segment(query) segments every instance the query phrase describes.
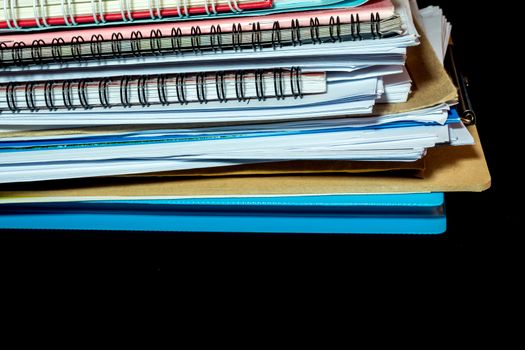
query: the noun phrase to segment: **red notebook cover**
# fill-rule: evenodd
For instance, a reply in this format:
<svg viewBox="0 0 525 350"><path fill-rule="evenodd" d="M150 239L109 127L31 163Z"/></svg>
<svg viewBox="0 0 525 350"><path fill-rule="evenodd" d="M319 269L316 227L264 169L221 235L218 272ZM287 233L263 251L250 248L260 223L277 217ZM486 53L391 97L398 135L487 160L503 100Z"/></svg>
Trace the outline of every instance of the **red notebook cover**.
<svg viewBox="0 0 525 350"><path fill-rule="evenodd" d="M149 10L131 12L131 18L127 17L127 13L125 11L123 16L121 12L104 14L104 19L106 22L121 21L126 21L151 18L151 14ZM271 8L273 4L273 0L259 0L261 1L246 3L238 3L238 7L243 11L258 10ZM92 14L88 15L74 16L75 22L78 24L92 24L97 22ZM37 19L24 19L22 20L17 20L18 26L25 28L36 27L38 26ZM53 17L45 19L49 26L58 26L67 24L63 17ZM179 10L171 8L169 9L161 9L160 13L162 17L172 17L179 16ZM206 14L206 6L200 7L192 7L188 8L188 15L201 15ZM231 7L227 4L215 5L215 9L217 13L231 12ZM0 29L8 29L9 28L7 21L2 21L0 24ZM156 9L152 11L154 17L158 17L158 13ZM96 15L96 19L102 23L102 19L100 15ZM211 6L208 6L208 11L211 12ZM15 27L12 20L11 22L11 27ZM43 25L43 21L41 19L39 24Z"/></svg>

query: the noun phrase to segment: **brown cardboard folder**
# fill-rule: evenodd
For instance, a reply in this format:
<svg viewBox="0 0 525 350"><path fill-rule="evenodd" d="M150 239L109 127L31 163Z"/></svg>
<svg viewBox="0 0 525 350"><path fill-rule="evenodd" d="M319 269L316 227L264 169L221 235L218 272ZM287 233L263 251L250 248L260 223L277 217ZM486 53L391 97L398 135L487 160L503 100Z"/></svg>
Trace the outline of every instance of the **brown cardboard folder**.
<svg viewBox="0 0 525 350"><path fill-rule="evenodd" d="M478 192L489 189L491 180L475 125L468 128L476 140L476 145L460 147L442 147L429 150L426 160L426 166L423 178L389 173L367 174L281 175L263 176L264 175L207 177L147 177L135 178L117 177L33 183L12 184L0 186L0 201L7 202L19 200L29 201L71 199L75 200L100 198L107 199L135 199L149 197L251 196L286 195L317 195L367 193L416 193L465 191Z"/></svg>
<svg viewBox="0 0 525 350"><path fill-rule="evenodd" d="M162 177L171 176L181 177L196 176L228 176L251 175L301 174L310 174L315 173L319 174L330 173L361 173L376 172L399 171L413 172L416 174L424 169L425 161L421 160L414 162L376 162L354 161L321 161L315 160L311 161L303 160L301 161L289 161L265 163L249 164L198 169L139 174L121 175L127 177L145 177L158 176Z"/></svg>
<svg viewBox="0 0 525 350"><path fill-rule="evenodd" d="M149 197L247 196L352 194L357 193L416 193L465 191L480 192L489 188L491 180L476 128L472 125L469 129L476 141L475 146L452 147L448 146L431 149L425 159L425 168L421 176L414 176L414 172L394 172L360 173L365 170L421 169L422 163L399 165L387 164L377 165L377 169L371 164L364 166L358 164L332 162L323 164L285 162L280 164L260 165L243 168L185 171L176 177L168 176L114 177L32 183L0 185L0 202L70 199L75 200L100 198L107 199L135 199ZM420 46L409 49L407 65L414 83L414 91L409 101L402 104L380 105L375 109L376 114L398 113L427 107L457 99L457 92L448 75L436 57L426 38L422 36ZM136 130L136 128L96 128L30 132L5 134L7 136L68 134L73 132L86 133L97 133Z"/></svg>

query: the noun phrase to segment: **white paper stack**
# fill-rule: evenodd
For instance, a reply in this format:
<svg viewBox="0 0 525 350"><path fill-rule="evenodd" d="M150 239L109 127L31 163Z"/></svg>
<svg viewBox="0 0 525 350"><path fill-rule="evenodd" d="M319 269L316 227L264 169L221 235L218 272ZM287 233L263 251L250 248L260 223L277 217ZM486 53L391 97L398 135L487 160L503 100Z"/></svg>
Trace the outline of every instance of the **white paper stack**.
<svg viewBox="0 0 525 350"><path fill-rule="evenodd" d="M95 39L88 43L76 39L30 49L11 40L4 41L1 59L7 62L0 73L0 124L3 134L0 144L0 183L144 173L293 160L324 160L414 162L425 156L427 149L445 144L461 146L475 142L451 106L454 101L440 101L396 109L392 105L410 102L413 87L410 67L405 66L409 48L419 45L419 36L413 21L409 0L373 0L356 9L336 5L316 12L316 17L306 11L296 15L310 25L301 26L298 19L278 28L272 21L247 22L248 33L240 23L220 40L231 40L232 48L217 47L217 27L209 28L203 19L198 31L195 21L183 28L190 33L184 36L182 29L169 38L155 31L147 38L133 30L107 41ZM439 59L443 61L451 29L439 8L430 7L417 14ZM162 45L177 47L180 52L165 53ZM103 57L104 50L109 50L118 57ZM203 36L201 31L209 29L214 36ZM242 40L250 40L252 47L244 47ZM392 11L387 19L378 15ZM193 50L182 53L184 45ZM43 62L50 56L53 62Z"/></svg>

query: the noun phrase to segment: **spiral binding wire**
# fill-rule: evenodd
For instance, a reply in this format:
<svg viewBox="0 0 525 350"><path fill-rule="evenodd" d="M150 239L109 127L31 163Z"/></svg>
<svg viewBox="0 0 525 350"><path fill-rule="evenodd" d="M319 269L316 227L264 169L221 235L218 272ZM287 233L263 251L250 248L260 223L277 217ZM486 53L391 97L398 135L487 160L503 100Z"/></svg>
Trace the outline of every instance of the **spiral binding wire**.
<svg viewBox="0 0 525 350"><path fill-rule="evenodd" d="M227 102L226 94L225 89L225 72L223 71L218 71L220 72L216 72L215 79L216 85L215 83L217 95L219 102Z"/></svg>
<svg viewBox="0 0 525 350"><path fill-rule="evenodd" d="M185 84L186 74L182 73L184 74L177 74L176 79L176 88L177 98L180 104L183 105L188 104L185 93Z"/></svg>
<svg viewBox="0 0 525 350"><path fill-rule="evenodd" d="M199 103L206 103L208 102L206 96L207 96L205 83L206 81L206 72L202 72L197 74L196 78L197 96Z"/></svg>
<svg viewBox="0 0 525 350"><path fill-rule="evenodd" d="M263 31L259 22L252 23L251 31L244 33L241 24L233 24L231 33L224 32L220 25L212 25L208 33L203 34L200 26L193 26L189 35L183 36L181 28L173 27L169 36L164 36L161 30L153 29L147 36L138 30L131 33L130 38L125 38L121 32L113 32L109 41L100 34L93 35L88 41L82 36L74 36L69 42L65 42L63 38L53 38L51 44L45 44L43 40L35 40L31 45L27 45L23 42L14 42L10 48L5 42L0 42L0 66L4 66L53 63L61 63L67 61L82 61L90 59L98 60L107 58L140 57L148 55L154 55L175 54L180 55L190 52L194 54L199 54L205 51L241 50L250 48L255 51L267 47L275 50L287 45L293 46L302 45L307 42L314 44L341 42L347 40L363 40L362 30L362 23L358 15L351 15L346 27L349 33L342 35L342 18L331 16L328 25L321 26L318 17L312 17L308 26L301 28L297 19L292 20L290 28L283 29L278 21L273 23L272 29ZM369 38L378 39L383 37L381 30L381 19L378 13L371 14ZM320 27L328 28L329 38L320 37ZM284 30L289 30L287 40L283 40ZM226 43L222 40L229 37L231 42ZM184 47L183 38L189 39ZM300 36L306 32L310 34L305 37ZM267 37L267 41L263 41L264 32ZM47 55L44 56L44 48L47 48ZM202 44L205 37L207 44Z"/></svg>
<svg viewBox="0 0 525 350"><path fill-rule="evenodd" d="M277 100L280 100L285 98L284 91L282 70L280 69L274 69L273 71L273 75L274 89Z"/></svg>
<svg viewBox="0 0 525 350"><path fill-rule="evenodd" d="M3 11L7 27L12 30L19 30L23 29L16 16L19 0L2 0L3 4ZM46 29L51 27L46 14L47 11L46 6L47 0L32 0L32 7L35 24L34 26L40 29ZM65 26L70 27L78 25L74 8L74 1L70 0L60 0L59 4L61 9L61 13L58 17L62 18ZM105 17L104 4L104 0L89 0L91 7L91 11L92 23L97 25L104 24L108 22ZM131 0L119 0L119 8L116 12L120 14L120 21L127 23L135 21L134 14L131 4ZM170 7L162 6L162 0L147 0L147 10L149 13L150 20L163 20L162 10L172 8ZM190 16L190 4L188 0L173 0L175 7L180 18L185 18ZM217 5L217 0L204 0L204 12L209 16L218 14ZM226 0L229 11L233 13L239 13L243 11L239 5L238 0Z"/></svg>
<svg viewBox="0 0 525 350"><path fill-rule="evenodd" d="M265 89L264 88L264 81L263 77L264 71L262 70L256 70L255 73L255 83L257 99L260 101L264 101L266 100L266 96L264 94Z"/></svg>
<svg viewBox="0 0 525 350"><path fill-rule="evenodd" d="M333 16L330 17L329 25L330 37L332 41L333 42L342 41L341 34L341 25L340 18L338 15L335 20ZM334 37L334 30L336 34L335 35Z"/></svg>
<svg viewBox="0 0 525 350"><path fill-rule="evenodd" d="M25 98L28 109L33 112L38 110L35 103L35 93L34 89L36 84L36 82L30 82L26 84L25 89Z"/></svg>
<svg viewBox="0 0 525 350"><path fill-rule="evenodd" d="M167 79L166 75L159 75L157 79L157 88L159 99L161 105L166 106L170 104L167 97L167 92L166 79Z"/></svg>
<svg viewBox="0 0 525 350"><path fill-rule="evenodd" d="M161 55L162 53L162 44L161 40L163 36L161 31L158 29L156 30L151 30L150 35L150 50L153 55Z"/></svg>
<svg viewBox="0 0 525 350"><path fill-rule="evenodd" d="M48 110L51 111L57 110L57 108L54 103L53 98L53 88L54 82L52 81L46 81L44 85L44 93L45 103Z"/></svg>
<svg viewBox="0 0 525 350"><path fill-rule="evenodd" d="M62 87L62 96L65 108L69 109L67 110L72 110L76 109L76 108L73 103L72 98L72 85L73 81L69 80L63 82Z"/></svg>
<svg viewBox="0 0 525 350"><path fill-rule="evenodd" d="M180 74L160 75L123 76L115 79L107 77L98 80L98 103L93 105L88 97L89 84L97 83L90 79L65 80L58 83L53 81L20 83L12 82L5 84L5 100L7 104L7 109L14 113L20 112L23 108L33 112L42 109L37 105L36 90L43 85L43 96L47 110L54 111L63 108L70 110L80 109L89 110L95 107L101 107L107 110L117 105L126 108L134 106L148 107L152 105L149 93L148 82L155 83L158 102L153 103L166 106L176 102L182 105L188 104L186 89L188 76L185 72ZM235 99L239 102L247 102L251 97L246 96L246 77L249 73L254 79L256 94L255 98L259 101L265 101L268 97L266 93L265 74L273 74L273 96L278 100L286 99L285 86L285 79L289 79L291 88L291 95L294 99L303 98L301 74L301 67L292 67L288 69L259 70L251 71L242 70L234 71L219 71L212 74L203 72L193 74L198 103L205 104L209 102L207 88L211 77L214 81L218 101L225 104L229 99L226 94L226 75L234 79L235 93ZM110 92L109 87L118 81L120 104L110 104ZM168 78L175 87L176 101L170 101L168 97ZM25 103L24 107L17 105L16 91L24 90ZM61 89L62 102L60 108L54 99L57 86ZM136 87L136 96L138 96L138 104L131 101L132 86ZM74 98L75 92L79 98Z"/></svg>
<svg viewBox="0 0 525 350"><path fill-rule="evenodd" d="M356 14L355 18L353 14L352 13L350 22L351 26L351 30L352 38L355 40L362 40L362 37L360 33L361 32L361 28L360 23L359 14Z"/></svg>
<svg viewBox="0 0 525 350"><path fill-rule="evenodd" d="M100 103L103 108L111 108L111 105L109 101L109 93L108 91L109 85L112 81L112 79L106 77L99 82L99 97Z"/></svg>
<svg viewBox="0 0 525 350"><path fill-rule="evenodd" d="M301 28L299 24L299 20L297 19L293 19L291 22L291 29L293 46L295 47L297 45L302 45L300 30Z"/></svg>
<svg viewBox="0 0 525 350"><path fill-rule="evenodd" d="M241 24L236 25L235 22L232 26L232 43L234 50L237 50L241 48L243 43L242 36L243 32Z"/></svg>
<svg viewBox="0 0 525 350"><path fill-rule="evenodd" d="M38 27L44 29L49 27L46 16L45 3L45 1L41 0L33 0L33 10L35 18L36 23Z"/></svg>
<svg viewBox="0 0 525 350"><path fill-rule="evenodd" d="M8 107L12 112L19 112L20 110L17 105L16 102L15 94L16 84L12 82L11 82L7 84L6 89L6 99Z"/></svg>
<svg viewBox="0 0 525 350"><path fill-rule="evenodd" d="M103 39L102 35L98 34L99 35L94 35L91 37L90 44L90 50L93 57L102 58L103 53L102 52L102 43Z"/></svg>
<svg viewBox="0 0 525 350"><path fill-rule="evenodd" d="M145 75L138 79L138 92L139 102L142 107L149 107L150 105L149 101L148 100L148 96L146 86L149 77Z"/></svg>
<svg viewBox="0 0 525 350"><path fill-rule="evenodd" d="M260 22L254 22L252 25L252 32L251 37L252 49L256 52L257 48L262 49L262 33L261 29Z"/></svg>
<svg viewBox="0 0 525 350"><path fill-rule="evenodd" d="M127 107L131 107L132 105L129 99L130 96L129 85L131 78L130 76L124 76L121 78L120 85L120 98L121 106L125 108Z"/></svg>
<svg viewBox="0 0 525 350"><path fill-rule="evenodd" d="M282 39L282 33L279 21L275 21L272 28L272 46L274 49L278 46L279 48L282 47L282 42L281 37Z"/></svg>
<svg viewBox="0 0 525 350"><path fill-rule="evenodd" d="M18 29L22 29L19 25L15 15L14 0L4 0L3 3L3 8L5 16L5 20L8 28L12 30Z"/></svg>
<svg viewBox="0 0 525 350"><path fill-rule="evenodd" d="M62 49L65 45L65 41L61 38L54 38L52 41L52 47L51 45L52 51L52 56L55 62L59 62L59 63L64 61L62 53Z"/></svg>
<svg viewBox="0 0 525 350"><path fill-rule="evenodd" d="M222 52L222 31L220 25L214 26L216 25L212 25L210 29L210 43L212 51L216 53L217 49L216 45L218 46L218 50L219 48Z"/></svg>
<svg viewBox="0 0 525 350"><path fill-rule="evenodd" d="M245 85L244 78L245 72L243 71L236 71L235 74L235 91L237 98L238 102L245 101L246 101L245 92Z"/></svg>
<svg viewBox="0 0 525 350"><path fill-rule="evenodd" d="M319 19L316 17L310 19L310 34L313 44L320 43L321 43L320 32L319 28L320 24Z"/></svg>
<svg viewBox="0 0 525 350"><path fill-rule="evenodd" d="M201 37L202 33L199 25L191 28L191 44L192 50L194 53L198 53L202 51L201 48Z"/></svg>
<svg viewBox="0 0 525 350"><path fill-rule="evenodd" d="M71 41L71 56L75 59L79 61L81 61L84 57L82 53L82 46L81 44L85 42L83 37L81 36L74 36Z"/></svg>
<svg viewBox="0 0 525 350"><path fill-rule="evenodd" d="M176 53L177 54L181 52L182 48L182 32L180 28L172 28L171 35L171 42L172 52Z"/></svg>
<svg viewBox="0 0 525 350"><path fill-rule="evenodd" d="M382 38L381 25L381 21L378 13L375 14L375 17L373 13L371 15L370 25L371 27L371 32L374 39L378 38Z"/></svg>

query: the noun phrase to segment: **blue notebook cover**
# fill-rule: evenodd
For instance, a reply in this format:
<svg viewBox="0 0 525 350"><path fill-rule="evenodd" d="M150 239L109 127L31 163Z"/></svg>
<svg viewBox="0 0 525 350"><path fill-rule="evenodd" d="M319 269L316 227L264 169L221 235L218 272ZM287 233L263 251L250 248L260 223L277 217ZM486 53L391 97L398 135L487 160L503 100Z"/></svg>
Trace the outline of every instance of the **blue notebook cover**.
<svg viewBox="0 0 525 350"><path fill-rule="evenodd" d="M444 195L440 193L430 194L303 196L283 197L229 198L212 198L134 201L105 201L17 204L0 205L0 229L98 230L113 231L205 232L285 233L290 234L440 234L446 231L446 218L444 210Z"/></svg>

